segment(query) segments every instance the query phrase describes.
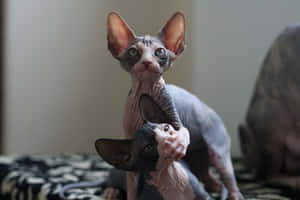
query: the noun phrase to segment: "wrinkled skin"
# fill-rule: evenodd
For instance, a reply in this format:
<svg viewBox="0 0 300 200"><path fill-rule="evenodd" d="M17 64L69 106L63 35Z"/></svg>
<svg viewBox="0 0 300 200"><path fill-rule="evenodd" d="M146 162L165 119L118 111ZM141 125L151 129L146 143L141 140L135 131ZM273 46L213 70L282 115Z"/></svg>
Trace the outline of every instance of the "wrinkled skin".
<svg viewBox="0 0 300 200"><path fill-rule="evenodd" d="M140 98L143 103L140 104L142 118L145 123L140 127L134 135L133 139L122 140L102 139L97 140L95 144L97 151L102 158L117 168L129 171L133 171L138 176L137 187L139 189L137 193L137 198L141 200L159 199L163 200L193 200L191 199L207 200L212 199L205 190L203 186L188 167L186 166L184 161L178 162L173 159L165 149L164 145L169 143L169 138L173 138L176 134L176 130L169 124L163 122L167 122L166 116L156 103L148 96L144 95ZM110 183L111 187L123 189L118 182ZM156 123L150 122L155 119L159 119ZM220 139L227 140L220 134ZM224 195L222 199L227 199ZM154 113L159 116L153 116ZM197 138L200 140L205 138ZM230 198L232 200L232 192Z"/></svg>
<svg viewBox="0 0 300 200"><path fill-rule="evenodd" d="M188 148L187 153L184 157L183 160L188 166L193 174L204 184L206 190L210 192L220 192L222 185L224 185L223 189L228 190L230 200L242 200L243 198L238 189L235 179L230 156L230 139L224 126L224 125L218 115L206 105L201 102L197 97L182 89L172 85L167 85L166 88L171 95L183 125L189 130L191 143ZM148 121L155 123L168 123L168 118L158 106L156 107L151 106L151 101L145 101L139 106L144 109L147 116ZM177 134L170 134L171 136L166 139L158 140L159 146L158 148L161 156L168 157L168 152L165 151L164 145L170 145L169 140ZM210 167L214 167L221 178L220 180L208 172ZM176 133L175 128L172 132ZM222 199L226 199L225 195Z"/></svg>
<svg viewBox="0 0 300 200"><path fill-rule="evenodd" d="M139 98L143 93L148 94L156 100L161 105L169 105L161 107L167 110L168 115L174 128L178 130L178 137L172 142L178 146L168 146L174 158L179 159L185 155L189 141L186 143L183 142L184 135L188 135L187 129L183 129L173 104L170 101L170 97L164 88L165 84L161 74L166 71L171 67L173 62L180 54L184 48L185 26L184 16L180 13L175 13L158 34L157 36L149 36L137 37L134 33L121 18L117 13L112 12L108 15L107 22L107 31L108 47L113 56L119 61L123 69L129 73L132 79L132 87L127 98L123 123L126 138L131 138L136 131L143 123L139 114L138 107ZM127 173L128 200L134 200L136 195L136 187L135 178L132 173Z"/></svg>
<svg viewBox="0 0 300 200"><path fill-rule="evenodd" d="M300 190L300 108L300 26L293 26L285 29L273 43L262 65L248 110L245 124L240 125L239 129L241 148L244 155L244 159L247 164L256 174L258 178L265 179L269 184L288 186L295 189Z"/></svg>
<svg viewBox="0 0 300 200"><path fill-rule="evenodd" d="M185 22L183 14L178 12L171 17L166 24L156 36L149 36L137 37L117 13L112 12L108 16L107 28L108 38L108 47L114 57L119 60L122 68L130 74L132 81L132 87L129 93L126 103L123 124L126 138L130 139L137 130L143 125L143 121L140 115L138 105L139 99L141 95L146 94L150 96L158 105L165 115L166 123L172 125L176 131L174 137L168 139L164 146L170 157L175 160L185 159L187 164L199 179L204 181L206 188L212 191L220 191L222 184L209 174L208 169L212 164L221 175L222 180L229 192L229 196L231 200L243 199L238 190L233 172L232 165L230 158L230 141L223 123L216 113L192 95L183 89L165 84L162 74L170 68L175 60L181 53L184 49L185 29ZM137 188L136 178L133 173L127 172L127 196L128 200L136 200ZM154 122L158 116L152 112Z"/></svg>
<svg viewBox="0 0 300 200"><path fill-rule="evenodd" d="M95 146L99 154L104 160L121 169L133 171L138 177L138 187L139 189L137 197L140 200L148 200L152 199L161 200L195 200L193 199L209 200L210 198L203 186L184 164L183 162L179 162L174 160L168 156L160 145L176 132L170 124L157 124L149 122L146 122L134 135L133 139L127 140L100 139L96 141ZM121 190L112 191L111 187L108 191L107 197L111 199L118 197ZM119 179L124 179L125 177L121 175ZM119 186L118 189L125 189ZM116 188L117 184L113 186ZM124 159L130 157L130 159Z"/></svg>

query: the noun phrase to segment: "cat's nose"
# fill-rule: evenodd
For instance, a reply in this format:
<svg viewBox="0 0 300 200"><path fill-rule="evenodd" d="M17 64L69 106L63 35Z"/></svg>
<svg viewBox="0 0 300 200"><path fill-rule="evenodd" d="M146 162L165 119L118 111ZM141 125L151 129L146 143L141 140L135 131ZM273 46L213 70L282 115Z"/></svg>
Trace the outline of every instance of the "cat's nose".
<svg viewBox="0 0 300 200"><path fill-rule="evenodd" d="M151 66L152 62L148 60L143 61L142 64L147 68L150 64Z"/></svg>

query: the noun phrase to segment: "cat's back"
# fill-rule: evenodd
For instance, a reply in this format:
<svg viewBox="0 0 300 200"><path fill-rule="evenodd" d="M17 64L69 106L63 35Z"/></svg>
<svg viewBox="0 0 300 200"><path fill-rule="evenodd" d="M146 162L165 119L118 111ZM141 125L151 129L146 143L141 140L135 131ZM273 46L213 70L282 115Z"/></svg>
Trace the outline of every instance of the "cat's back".
<svg viewBox="0 0 300 200"><path fill-rule="evenodd" d="M186 127L191 128L195 128L199 129L199 127L206 129L210 127L212 125L223 124L223 123L221 119L215 111L199 99L198 97L186 90L177 86L171 84L167 84L166 87L167 90L170 94L175 104L178 113L181 120Z"/></svg>
<svg viewBox="0 0 300 200"><path fill-rule="evenodd" d="M185 127L189 130L190 134L190 140L191 142L189 147L197 148L201 153L204 146L200 144L208 144L215 149L221 152L228 148L228 145L230 145L230 138L228 134L225 126L222 120L216 112L211 108L201 101L197 97L186 90L182 88L178 87L174 85L166 85L166 88L173 100L178 114L181 121Z"/></svg>

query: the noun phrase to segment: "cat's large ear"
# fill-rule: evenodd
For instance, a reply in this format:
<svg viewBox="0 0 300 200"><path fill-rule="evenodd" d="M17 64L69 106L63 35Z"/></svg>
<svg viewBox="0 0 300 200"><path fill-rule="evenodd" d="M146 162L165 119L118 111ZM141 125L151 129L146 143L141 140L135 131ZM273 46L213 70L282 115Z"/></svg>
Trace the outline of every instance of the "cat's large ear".
<svg viewBox="0 0 300 200"><path fill-rule="evenodd" d="M135 37L134 33L128 26L125 22L117 13L113 12L110 12L107 18L107 33L108 47L114 57L118 58L121 53L128 48L130 44L133 40Z"/></svg>
<svg viewBox="0 0 300 200"><path fill-rule="evenodd" d="M180 12L176 12L168 21L159 33L158 35L159 39L163 42L166 48L171 51L176 55L179 55L184 49L185 36L185 32L186 28L184 15Z"/></svg>
<svg viewBox="0 0 300 200"><path fill-rule="evenodd" d="M144 122L149 121L153 123L170 123L170 120L169 120L167 115L161 108L153 99L153 98L146 94L144 94L140 96L139 101L139 105L140 115L142 119Z"/></svg>
<svg viewBox="0 0 300 200"><path fill-rule="evenodd" d="M99 155L107 162L117 168L129 171L133 170L133 160L132 149L133 141L129 139L118 140L116 139L98 139L95 143L95 147Z"/></svg>

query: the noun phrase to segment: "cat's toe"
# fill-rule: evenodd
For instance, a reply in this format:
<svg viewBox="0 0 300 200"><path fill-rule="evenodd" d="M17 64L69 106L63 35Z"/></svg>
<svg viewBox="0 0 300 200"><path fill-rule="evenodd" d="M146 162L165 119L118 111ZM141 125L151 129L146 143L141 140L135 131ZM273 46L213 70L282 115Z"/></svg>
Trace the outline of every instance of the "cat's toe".
<svg viewBox="0 0 300 200"><path fill-rule="evenodd" d="M243 195L239 192L235 192L230 194L229 195L228 200L244 200L244 199Z"/></svg>
<svg viewBox="0 0 300 200"><path fill-rule="evenodd" d="M103 193L104 198L108 200L115 200L119 197L120 193L120 190L115 188L106 188Z"/></svg>

